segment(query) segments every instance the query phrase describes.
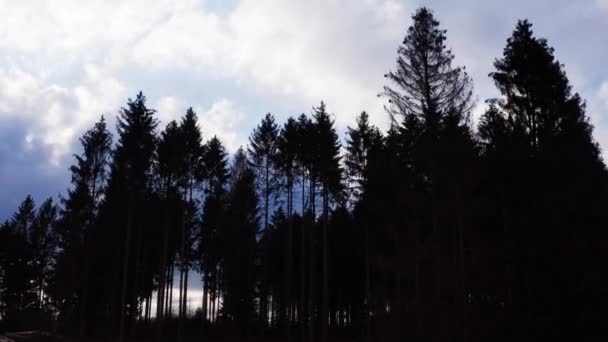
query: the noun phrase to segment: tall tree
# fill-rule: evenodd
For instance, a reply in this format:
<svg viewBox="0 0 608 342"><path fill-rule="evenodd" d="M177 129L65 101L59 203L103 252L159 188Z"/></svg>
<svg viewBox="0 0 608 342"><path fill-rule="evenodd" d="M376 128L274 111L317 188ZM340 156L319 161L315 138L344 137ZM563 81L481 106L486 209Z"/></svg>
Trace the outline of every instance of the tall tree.
<svg viewBox="0 0 608 342"><path fill-rule="evenodd" d="M292 281L295 278L292 272L293 268L293 257L294 227L293 223L294 201L294 187L298 171L297 156L298 158L298 123L294 118L290 117L283 126L280 131L277 143L278 150L277 157L277 167L280 174L283 179L283 187L286 192L286 208L288 223L288 229L285 246L285 255L284 292L286 316L292 309L292 298L291 289L295 287ZM290 323L288 316L285 323L287 339L289 339L290 335Z"/></svg>
<svg viewBox="0 0 608 342"><path fill-rule="evenodd" d="M96 219L107 177L107 170L111 152L112 136L107 129L103 115L97 123L80 138L83 153L74 156L76 164L70 166L72 189L68 189L67 196L62 202L59 221L57 225L57 235L59 252L57 258L55 286L56 294L65 304L62 310L68 323L74 319L73 312L78 310L80 314L79 320L81 339L86 333L89 308L88 301L89 286L90 230Z"/></svg>
<svg viewBox="0 0 608 342"><path fill-rule="evenodd" d="M451 66L454 56L450 50L446 48L446 30L440 29L439 23L428 8L423 7L418 9L412 17L413 25L408 28L408 32L398 50L397 69L384 76L394 84L394 88L390 86L385 86L382 95L389 99L388 111L395 120L395 116L414 115L419 116L428 128L438 124L442 114L450 112L467 113L472 107L472 92L470 79L463 68Z"/></svg>
<svg viewBox="0 0 608 342"><path fill-rule="evenodd" d="M171 121L166 126L160 137L157 148L157 157L156 172L159 178L163 204L163 221L161 229L162 239L161 237L159 280L157 302L157 339L161 340L162 336L163 321L165 314L165 303L167 298L171 301L169 292L172 285L172 279L167 279L167 269L171 270L174 260L171 246L169 240L176 240L177 237L174 231L170 230L171 225L176 223L174 218L181 215L176 215L176 207L183 212L183 192L179 191L183 181L184 140L176 121ZM180 229L179 233L184 234Z"/></svg>
<svg viewBox="0 0 608 342"><path fill-rule="evenodd" d="M344 162L346 169L347 183L350 188L350 195L353 206L353 212L357 214L358 224L363 229L364 267L364 282L365 294L364 301L365 307L364 316L366 320L365 332L368 339L370 333L369 318L371 295L371 262L370 227L371 223L369 209L364 201L363 195L370 197L366 192L369 188L368 178L370 174L371 163L376 160L378 152L383 150L383 139L382 135L378 129L369 123L369 116L366 112L362 112L356 119L357 124L355 128L348 128L347 132L346 147L346 153Z"/></svg>
<svg viewBox="0 0 608 342"><path fill-rule="evenodd" d="M52 198L48 198L39 207L32 225L30 235L30 241L32 246L33 256L33 264L35 275L34 281L36 290L37 301L39 310L46 310L46 297L48 297L49 282L51 278L51 275L56 248L55 232L58 212L56 207L53 203Z"/></svg>
<svg viewBox="0 0 608 342"><path fill-rule="evenodd" d="M110 220L117 229L118 239L124 243L121 255L122 267L119 305L118 309L119 317L119 335L122 342L127 332L127 317L130 321L136 316L137 290L139 279L139 269L141 250L145 245L147 235L143 234L143 224L148 195L151 189L153 159L157 141L155 130L157 126L157 121L154 117L155 111L147 107L145 96L140 91L134 100L129 99L126 107L121 109L120 115L117 119L117 132L119 138L113 156L106 197L106 210Z"/></svg>
<svg viewBox="0 0 608 342"><path fill-rule="evenodd" d="M204 198L199 236L198 253L200 257L200 267L203 283L202 319L212 321L214 317L214 308L217 301L216 290L219 282L218 275L219 271L220 255L223 247L220 240L220 234L223 230L226 214L226 188L229 175L227 153L220 140L215 136L205 144L204 162L205 168L205 179Z"/></svg>
<svg viewBox="0 0 608 342"><path fill-rule="evenodd" d="M202 141L202 135L198 123L198 119L196 113L190 107L182 119L179 127L182 138L183 147L182 156L183 193L185 206L183 212L180 253L181 257L180 292L180 318L178 339L183 340L183 327L187 312L187 301L188 279L190 265L193 261L193 251L192 251L194 223L197 215L196 203L194 201L193 193L199 189L203 180L204 170L203 157L204 149Z"/></svg>
<svg viewBox="0 0 608 342"><path fill-rule="evenodd" d="M585 113L585 106L579 95L573 94L562 65L555 59L553 48L549 47L546 40L534 37L531 24L525 20L518 23L503 52L503 56L494 62L496 71L490 74L503 97L482 118L479 130L484 143L484 160L499 175L492 183L492 193L504 192L496 197L501 209L505 238L509 243L507 253L512 256L506 270L508 303L513 303L513 313L518 318L519 334L528 331L531 335L552 334L562 336L572 329L579 329L583 323L570 316L569 312L580 312L586 309L571 298L584 296L579 289L583 287L587 288L586 295L597 290L594 286L566 280L575 269L579 270L597 252L579 247L601 238L597 229L597 215L606 193L606 171L597 145L592 136L592 127ZM504 162L515 162L518 166L499 169ZM577 322L570 326L564 326L557 323L566 320ZM574 239L574 226L577 233Z"/></svg>
<svg viewBox="0 0 608 342"><path fill-rule="evenodd" d="M0 231L1 238L0 245L0 255L2 279L0 281L0 292L2 296L0 300L0 306L2 313L2 319L6 326L16 329L22 329L27 328L25 320L29 319L28 314L38 303L34 281L35 275L35 268L33 262L33 251L29 236L30 232L35 220L35 202L29 194L21 203L10 221L4 223Z"/></svg>
<svg viewBox="0 0 608 342"><path fill-rule="evenodd" d="M272 114L267 113L258 126L253 131L249 139L249 145L248 152L250 160L258 182L258 188L263 200L264 230L268 229L270 216L269 217L271 203L279 187L278 179L276 175L276 163L278 151L278 137L279 129ZM268 296L267 291L267 285L263 281L261 292L261 316L262 322L266 322Z"/></svg>
<svg viewBox="0 0 608 342"><path fill-rule="evenodd" d="M253 299L255 291L256 277L255 267L256 245L257 236L259 229L258 208L258 200L255 190L255 174L249 166L245 152L240 148L235 154L231 170L230 190L228 195L227 222L221 233L222 239L227 246L231 246L231 251L222 250L223 268L222 275L225 288L223 295L223 314L228 319L236 322L242 335L246 335L251 325L255 311Z"/></svg>
<svg viewBox="0 0 608 342"><path fill-rule="evenodd" d="M315 160L320 184L322 188L322 219L321 244L322 254L321 258L322 266L321 310L320 314L321 324L321 337L324 342L327 338L327 332L329 304L328 281L328 252L327 231L330 209L330 201L333 199L340 199L342 192L342 169L340 163L340 150L341 146L334 126L334 122L326 111L325 102L321 102L320 106L314 109L313 113L315 132Z"/></svg>
<svg viewBox="0 0 608 342"><path fill-rule="evenodd" d="M365 111L356 117L356 127L352 128L348 127L347 131L346 148L346 153L344 161L346 174L348 178L349 191L353 201L359 200L366 185L366 173L369 160L368 155L370 154L370 150L382 142L382 136L379 130L369 122L369 116Z"/></svg>
<svg viewBox="0 0 608 342"><path fill-rule="evenodd" d="M420 219L413 215L407 229L393 232L404 240L409 235L418 236L412 241L419 241L412 247L416 254L426 254L431 256L426 258L416 255L412 273L417 278L413 281L421 286L433 289L434 295L425 303L418 302L416 310L420 311L423 307L430 307L433 312L441 312L450 308L442 298L455 296L459 299L453 302L464 303L464 289L455 294L447 284L459 277L462 285L464 273L454 274L455 269L465 267L454 267L453 261L462 259L443 256L455 254L463 255L462 243L458 248L452 243L442 243L446 236L462 235L463 224L455 224L459 212L457 208L462 201L461 187L452 187L447 176L449 168L460 175L467 172L468 165L449 163L456 159L448 154L457 135L467 141L472 141L469 125L469 113L472 106L472 83L464 68L452 66L454 55L446 46L446 31L440 28L439 23L429 9L422 7L416 11L412 17L413 22L398 50L397 68L385 76L392 84L384 87L383 95L390 101L387 109L395 125L399 125L398 143L403 165L410 171L407 189L416 200L403 196L400 210L413 209L422 203ZM395 280L393 297L395 312L400 313L407 307L399 290L401 279L406 276L401 268L395 266L391 272ZM424 335L437 336L449 333L444 329L421 331ZM419 273L433 272L426 284L420 284L418 277ZM432 264L432 271L420 270L422 263ZM403 251L398 248L396 258L405 258ZM426 317L420 315L420 321L436 319L430 315ZM473 145L469 143L467 153L474 154ZM451 232L456 226L461 233Z"/></svg>

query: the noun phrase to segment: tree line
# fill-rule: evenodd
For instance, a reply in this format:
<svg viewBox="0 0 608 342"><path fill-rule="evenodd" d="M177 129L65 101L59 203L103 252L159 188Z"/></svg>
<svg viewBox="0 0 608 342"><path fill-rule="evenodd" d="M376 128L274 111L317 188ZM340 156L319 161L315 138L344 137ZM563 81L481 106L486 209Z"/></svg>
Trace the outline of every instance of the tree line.
<svg viewBox="0 0 608 342"><path fill-rule="evenodd" d="M181 119L161 128L141 91L119 111L115 138L102 118L80 138L82 150L70 168L72 186L57 203L50 198L37 206L29 195L0 229L0 330L45 328L84 338L145 336L180 341L201 336L259 336L314 341L345 335L362 339L503 340L600 335L607 302L606 277L607 172L581 97L573 92L565 72L545 39L535 37L530 21L519 21L489 75L501 95L489 101L475 128L470 113L474 105L472 81L464 68L456 66L443 29L428 8L418 8L398 50L396 67L385 75L387 85L381 91L392 124L386 133L371 124L367 112L358 114L343 143L324 101L307 113L278 123L269 112L249 136L249 144L230 156L218 136L204 141L196 113L190 108ZM188 298L188 283L193 275L200 277L202 299L194 313Z"/></svg>

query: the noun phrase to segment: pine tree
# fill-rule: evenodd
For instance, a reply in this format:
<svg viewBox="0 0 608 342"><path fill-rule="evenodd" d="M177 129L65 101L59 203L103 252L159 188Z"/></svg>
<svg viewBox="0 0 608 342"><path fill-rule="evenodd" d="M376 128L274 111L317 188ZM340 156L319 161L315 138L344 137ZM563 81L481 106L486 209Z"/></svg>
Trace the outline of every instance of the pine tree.
<svg viewBox="0 0 608 342"><path fill-rule="evenodd" d="M258 182L258 190L261 194L263 207L264 226L264 230L268 228L270 221L271 202L274 198L279 186L276 175L276 163L278 151L278 145L277 141L279 131L273 115L268 112L258 126L253 131L249 139L249 145L248 152L250 160ZM264 281L261 285L261 310L261 319L263 323L267 322L268 302L268 288ZM269 278L267 274L263 279Z"/></svg>
<svg viewBox="0 0 608 342"><path fill-rule="evenodd" d="M568 313L581 311L580 301L572 299L581 296L580 286L564 280L582 267L593 252L577 247L599 238L593 212L600 209L597 204L606 194L606 171L600 156L598 147L592 136L592 128L586 115L584 104L578 94L572 94L571 87L561 64L555 59L553 48L549 47L546 40L534 37L531 24L525 20L519 22L513 34L508 40L502 56L493 63L497 70L490 75L503 96L482 118L479 131L484 143L484 159L486 166L497 173L488 190L493 193L502 216L505 240L509 241L507 253L511 256L506 266L508 303L513 303L514 313L519 319L519 334L528 331L531 335L550 334L562 335L578 326L561 326L555 322L573 319ZM587 294L596 291L592 285L588 285ZM554 311L548 307L560 307Z"/></svg>
<svg viewBox="0 0 608 342"><path fill-rule="evenodd" d="M334 127L334 122L326 111L325 105L322 101L320 106L314 109L313 113L315 133L314 137L315 141L315 162L322 190L322 219L321 244L322 254L321 258L322 266L322 277L321 310L320 314L321 324L321 334L322 340L326 340L327 336L328 313L329 309L328 276L328 253L327 230L330 208L330 201L333 199L339 199L342 195L342 171L340 163L340 145L337 134Z"/></svg>
<svg viewBox="0 0 608 342"><path fill-rule="evenodd" d="M38 308L40 310L46 309L46 298L48 295L49 282L51 277L52 267L56 249L55 230L58 212L56 207L53 203L52 198L48 198L39 207L31 229L30 238L33 254L33 263L35 275L35 284Z"/></svg>
<svg viewBox="0 0 608 342"><path fill-rule="evenodd" d="M368 157L370 150L382 142L382 136L379 130L369 123L369 116L366 112L362 112L356 119L357 126L354 128L348 127L346 143L346 154L344 162L346 169L345 168L351 195L353 201L359 200L366 185L366 172L369 161Z"/></svg>
<svg viewBox="0 0 608 342"><path fill-rule="evenodd" d="M250 167L243 149L239 149L236 153L231 168L231 178L227 206L227 223L220 232L221 238L226 245L231 247L230 251L222 250L223 269L222 276L224 287L222 313L227 319L235 321L240 329L242 335L246 335L252 322L255 309L253 301L256 281L256 241L259 228L259 220L257 211L258 199L255 190L255 174Z"/></svg>
<svg viewBox="0 0 608 342"><path fill-rule="evenodd" d="M205 170L205 186L204 191L205 197L202 210L199 244L200 267L203 283L203 294L202 313L203 325L205 318L211 322L215 319L213 309L217 300L216 291L219 280L217 276L219 271L220 255L223 247L220 240L220 234L223 230L226 214L226 188L229 176L227 154L220 140L215 136L205 144L204 160Z"/></svg>
<svg viewBox="0 0 608 342"><path fill-rule="evenodd" d="M35 203L32 197L29 194L19 206L16 212L13 214L11 222L12 227L20 234L22 234L29 241L30 234L35 218Z"/></svg>
<svg viewBox="0 0 608 342"><path fill-rule="evenodd" d="M56 296L66 304L61 310L68 324L73 324L73 312L80 311L80 334L82 339L86 333L89 308L88 300L89 286L89 270L91 229L96 220L107 177L107 169L110 157L112 145L112 136L107 129L103 115L98 122L79 139L83 149L81 155L73 155L77 163L69 168L71 173L72 189L68 189L67 197L63 199L56 231L58 247L60 251L57 257L54 283Z"/></svg>
<svg viewBox="0 0 608 342"><path fill-rule="evenodd" d="M413 22L398 50L397 69L385 76L392 82L392 86L385 86L382 95L389 99L388 111L395 126L400 168L406 171L407 177L402 177L403 191L397 202L396 212L411 211L413 215L406 218L410 221L402 229L390 233L402 240L401 245L411 241L417 241L410 247L417 254L429 254L426 261L416 254L412 272L406 272L398 267L390 270L395 281L392 288L399 288L401 280L408 273L414 274L416 287L433 288L433 299L423 304L417 293L416 311L428 307L433 312L451 311L451 304L441 298L457 298L450 303L464 303L464 265L463 254L463 243L456 244L452 236L463 236L464 217L459 209L465 197L462 177L472 170L470 162L460 164L456 152L468 158L475 153L473 141L469 125L469 113L472 106L472 82L463 68L451 66L455 55L446 47L446 31L442 29L430 10L422 7L412 16ZM422 262L432 263L434 280L427 284L420 284L418 277ZM402 294L396 290L392 297L394 311L400 315L406 308ZM457 334L440 328L434 331L420 331L424 335ZM394 258L405 258L404 248L396 248ZM454 292L454 287L447 285L453 282L461 284L459 292ZM455 173L456 182L450 182L450 173ZM420 315L419 321L435 319ZM454 151L455 145L464 150ZM462 270L459 274L454 271L458 269ZM441 243L447 239L451 243ZM408 236L416 237L408 240Z"/></svg>
<svg viewBox="0 0 608 342"><path fill-rule="evenodd" d="M35 202L29 194L21 203L9 222L5 222L2 226L1 232L2 238L0 256L3 277L0 281L0 292L2 296L0 300L3 320L8 327L25 328L23 320L27 318L28 310L38 304L37 292L35 288L34 279L36 275L33 260L34 252L29 237L35 218Z"/></svg>
<svg viewBox="0 0 608 342"><path fill-rule="evenodd" d="M424 122L428 129L438 124L442 116L449 112L466 113L472 108L472 93L470 79L463 68L453 67L452 62L455 56L445 47L446 31L439 28L439 23L428 8L423 7L418 9L412 17L413 25L409 27L407 34L398 50L397 69L385 75L396 87L385 86L382 95L388 97L390 105L387 109L395 121L397 116L416 115Z"/></svg>
<svg viewBox="0 0 608 342"><path fill-rule="evenodd" d="M181 266L180 271L180 310L179 315L180 319L179 326L178 341L183 339L184 320L186 319L187 309L187 301L188 275L193 256L191 248L193 243L194 224L197 213L196 203L194 201L193 192L199 188L203 180L204 171L203 156L204 150L202 142L202 135L198 126L197 114L190 107L184 117L183 117L179 127L179 131L182 137L181 140L183 144L181 156L183 156L182 165L182 183L184 202L186 205L183 210L180 254L181 258L180 262Z"/></svg>
<svg viewBox="0 0 608 342"><path fill-rule="evenodd" d="M286 335L289 340L291 326L289 314L292 310L292 298L291 289L296 285L291 281L294 279L293 268L293 259L294 227L293 223L294 201L294 187L298 171L297 159L298 155L298 123L294 118L290 117L282 127L277 142L278 147L277 160L277 167L280 174L284 181L283 185L286 192L287 201L286 208L288 223L288 230L285 245L285 266L284 281L283 285L284 289L284 308L287 312L283 314L287 316L285 324L286 330Z"/></svg>
<svg viewBox="0 0 608 342"><path fill-rule="evenodd" d="M167 269L172 269L173 259L173 243L177 238L174 233L170 228L175 221L176 212L175 208L179 207L182 211L183 201L179 186L183 183L183 177L184 144L183 137L177 124L175 121L170 121L161 134L157 148L157 157L156 172L159 178L160 185L159 189L162 195L163 221L161 231L162 238L161 238L158 294L157 299L157 339L162 339L163 320L165 319L165 303L167 298L172 301L169 297L169 290L173 280L167 279Z"/></svg>
<svg viewBox="0 0 608 342"><path fill-rule="evenodd" d="M129 99L126 107L121 109L117 125L118 141L113 156L106 197L106 215L117 229L116 238L124 243L122 250L122 265L120 299L118 308L119 318L119 335L122 342L127 333L127 317L130 322L135 318L138 287L141 283L139 266L141 262L140 258L142 249L148 246L145 239L152 237L143 233L143 223L148 196L151 186L153 159L157 141L155 130L157 126L157 121L153 116L155 111L147 107L145 97L140 91L134 100Z"/></svg>
<svg viewBox="0 0 608 342"><path fill-rule="evenodd" d="M371 174L370 169L374 167L373 162L377 159L377 155L383 148L383 139L382 135L378 129L369 123L369 117L366 112L362 112L356 119L357 126L354 128L348 128L347 132L345 164L348 184L350 188L353 211L358 219L356 226L361 227L363 234L362 238L363 242L364 258L363 262L364 270L364 317L366 321L365 333L368 338L371 330L367 324L369 318L371 295L371 259L370 226L372 222L367 204L364 200L364 196L369 197L368 190L370 186L368 180Z"/></svg>

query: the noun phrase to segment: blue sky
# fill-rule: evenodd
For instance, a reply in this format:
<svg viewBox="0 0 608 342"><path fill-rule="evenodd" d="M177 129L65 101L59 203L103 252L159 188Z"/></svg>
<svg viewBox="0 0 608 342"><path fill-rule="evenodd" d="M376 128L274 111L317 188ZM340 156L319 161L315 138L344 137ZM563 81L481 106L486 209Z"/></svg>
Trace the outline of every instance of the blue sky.
<svg viewBox="0 0 608 342"><path fill-rule="evenodd" d="M608 0L567 1L563 0L513 1L464 0L460 1L366 0L289 1L283 0L180 1L162 0L94 0L85 2L77 0L31 1L0 0L3 19L0 24L0 218L6 218L27 194L31 193L38 202L49 196L58 197L69 185L68 167L79 150L78 137L103 114L113 127L117 110L141 89L148 98L149 105L157 110L163 126L169 120L179 118L190 105L197 111L205 138L217 134L231 151L246 143L249 133L266 112L271 112L281 121L290 115L298 115L325 100L342 133L360 111L368 111L374 123L385 129L388 122L379 93L384 83L383 74L393 67L397 48L410 22L411 13L420 5L430 6L448 33L448 44L456 56L456 63L465 66L473 78L478 105L473 113L476 118L483 110L483 100L498 95L488 76L494 59L499 56L518 18L530 18L537 35L548 39L566 70L575 90L587 100L588 112L596 128L595 135L603 148L608 149L608 60Z"/></svg>

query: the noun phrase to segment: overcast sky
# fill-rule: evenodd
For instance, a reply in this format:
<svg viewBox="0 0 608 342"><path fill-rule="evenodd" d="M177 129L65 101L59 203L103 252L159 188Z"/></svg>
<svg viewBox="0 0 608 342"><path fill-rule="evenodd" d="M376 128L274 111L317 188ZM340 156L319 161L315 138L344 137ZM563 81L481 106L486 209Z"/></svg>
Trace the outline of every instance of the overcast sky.
<svg viewBox="0 0 608 342"><path fill-rule="evenodd" d="M147 97L149 106L157 109L162 128L168 120L179 118L190 105L197 111L205 139L217 134L231 151L246 143L250 131L266 112L272 112L281 122L288 116L308 112L323 99L342 133L362 109L369 112L373 122L383 128L387 128L387 116L383 110L383 100L377 97L384 83L383 74L394 66L397 48L411 22L411 14L420 5L429 6L448 33L448 44L456 56L457 64L466 66L473 79L479 106L473 111L478 115L485 99L497 96L496 90L487 75L519 18L531 19L537 36L547 38L566 70L575 90L587 100L589 114L596 128L595 135L604 149L608 149L608 0L490 1L486 0L448 1L379 0L305 1L267 0L182 0L90 0L17 1L0 0L0 192L0 219L6 218L29 192L39 202L48 196L56 197L69 186L68 167L79 150L78 137L103 114L109 119L112 130L118 109L141 89Z"/></svg>

